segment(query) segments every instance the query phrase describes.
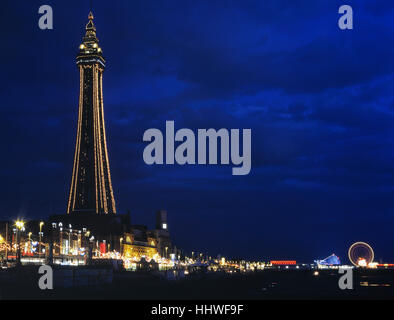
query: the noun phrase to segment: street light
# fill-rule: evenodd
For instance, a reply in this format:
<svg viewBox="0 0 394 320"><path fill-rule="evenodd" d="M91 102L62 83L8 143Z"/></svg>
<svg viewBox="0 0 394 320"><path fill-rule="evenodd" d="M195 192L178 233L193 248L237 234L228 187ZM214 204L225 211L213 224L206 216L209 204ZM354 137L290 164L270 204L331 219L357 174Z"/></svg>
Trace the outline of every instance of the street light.
<svg viewBox="0 0 394 320"><path fill-rule="evenodd" d="M39 231L40 229L39 234L39 258L41 255L41 250L42 234L43 236L42 231L42 227L44 224L44 223L42 220L39 224Z"/></svg>
<svg viewBox="0 0 394 320"><path fill-rule="evenodd" d="M72 233L71 224L69 226L70 230L69 228L69 234L68 249L68 254L72 254L71 249L71 237Z"/></svg>
<svg viewBox="0 0 394 320"><path fill-rule="evenodd" d="M59 225L59 232L60 230L59 238L60 236L59 241L60 244L59 249L60 252L59 253L61 256L63 253L63 224L61 222L57 225Z"/></svg>
<svg viewBox="0 0 394 320"><path fill-rule="evenodd" d="M15 223L15 227L16 225L17 229L22 230L24 227L25 222L22 220L17 220Z"/></svg>
<svg viewBox="0 0 394 320"><path fill-rule="evenodd" d="M31 251L31 238L32 232L29 232L28 235L28 245L29 251L31 254L32 249Z"/></svg>
<svg viewBox="0 0 394 320"><path fill-rule="evenodd" d="M121 255L122 253L122 247L123 237L121 237L120 240L120 246L119 251Z"/></svg>
<svg viewBox="0 0 394 320"><path fill-rule="evenodd" d="M21 257L20 242L20 232L24 230L25 229L24 226L25 222L22 220L17 220L15 223L17 234L16 232L17 238L17 265L20 265L21 261Z"/></svg>

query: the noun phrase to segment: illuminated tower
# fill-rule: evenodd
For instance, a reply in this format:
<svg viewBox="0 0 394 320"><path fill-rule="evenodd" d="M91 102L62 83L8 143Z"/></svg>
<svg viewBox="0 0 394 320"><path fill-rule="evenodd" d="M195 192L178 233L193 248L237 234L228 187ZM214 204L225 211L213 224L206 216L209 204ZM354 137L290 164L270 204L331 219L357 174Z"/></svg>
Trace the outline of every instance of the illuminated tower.
<svg viewBox="0 0 394 320"><path fill-rule="evenodd" d="M79 111L76 144L71 185L67 209L67 213L116 213L115 202L113 194L106 140L103 104L102 79L105 66L105 61L102 55L102 51L98 44L98 40L96 36L96 29L93 22L93 15L90 11L88 18L89 20L86 26L86 33L80 46L76 61L80 74Z"/></svg>

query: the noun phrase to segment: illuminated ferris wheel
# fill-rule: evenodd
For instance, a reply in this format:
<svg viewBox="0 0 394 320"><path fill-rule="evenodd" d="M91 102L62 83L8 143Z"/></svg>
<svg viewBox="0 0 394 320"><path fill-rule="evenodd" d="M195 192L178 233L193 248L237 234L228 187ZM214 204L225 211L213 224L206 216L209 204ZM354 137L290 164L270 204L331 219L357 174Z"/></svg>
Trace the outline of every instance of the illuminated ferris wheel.
<svg viewBox="0 0 394 320"><path fill-rule="evenodd" d="M366 267L367 266L372 262L373 262L374 256L374 252L371 246L364 242L357 242L353 244L352 244L349 249L348 254L349 259L353 265L358 266Z"/></svg>

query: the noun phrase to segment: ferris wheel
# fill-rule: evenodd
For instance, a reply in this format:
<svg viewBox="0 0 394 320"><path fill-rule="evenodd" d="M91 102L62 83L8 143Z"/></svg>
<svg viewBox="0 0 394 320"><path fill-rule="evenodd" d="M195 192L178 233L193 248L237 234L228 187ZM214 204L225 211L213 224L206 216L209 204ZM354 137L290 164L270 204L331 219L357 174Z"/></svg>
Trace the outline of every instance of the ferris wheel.
<svg viewBox="0 0 394 320"><path fill-rule="evenodd" d="M352 244L349 249L348 254L349 259L353 265L358 266L366 267L367 266L374 260L374 252L371 246L368 244L364 242L357 242L353 244Z"/></svg>

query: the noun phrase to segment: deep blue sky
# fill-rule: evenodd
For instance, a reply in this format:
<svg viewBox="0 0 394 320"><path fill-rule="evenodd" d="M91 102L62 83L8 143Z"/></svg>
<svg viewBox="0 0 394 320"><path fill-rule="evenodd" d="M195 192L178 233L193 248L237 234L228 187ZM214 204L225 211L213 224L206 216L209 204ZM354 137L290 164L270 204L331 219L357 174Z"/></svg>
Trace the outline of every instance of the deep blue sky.
<svg viewBox="0 0 394 320"><path fill-rule="evenodd" d="M370 243L375 249L377 259L394 262L393 242L394 204L394 127L394 1L279 1L214 1L96 1L94 5L95 23L107 65L104 77L104 101L111 168L118 212L123 213L130 209L133 222L154 226L154 212L162 207L168 210L170 228L176 245L185 249L240 257L266 259L295 259L307 262L335 253L347 263L346 250L352 242L362 240ZM2 4L0 15L1 62L0 111L0 141L2 150L0 160L0 219L17 217L34 218L65 212L71 176L76 130L79 82L75 59L83 35L89 9L88 1L7 1ZM232 176L230 166L148 166L143 161L143 132L149 128L164 128L165 120L175 120L175 128L252 128L252 172L247 176ZM337 27L338 9L341 4L352 4L354 12L354 31L342 31ZM44 32L38 28L38 7L43 4L51 4L54 11L54 30Z"/></svg>

